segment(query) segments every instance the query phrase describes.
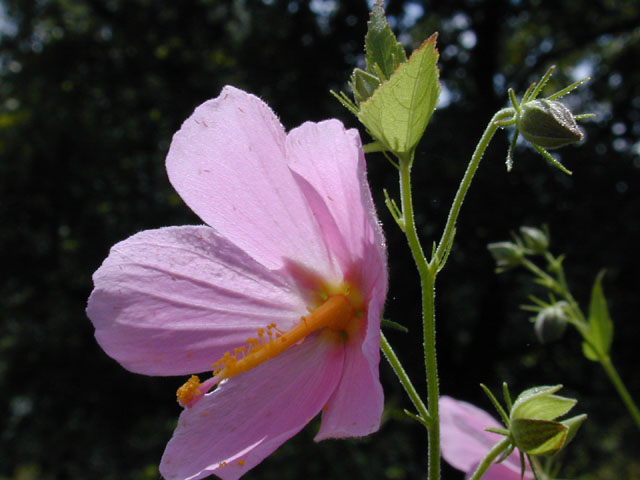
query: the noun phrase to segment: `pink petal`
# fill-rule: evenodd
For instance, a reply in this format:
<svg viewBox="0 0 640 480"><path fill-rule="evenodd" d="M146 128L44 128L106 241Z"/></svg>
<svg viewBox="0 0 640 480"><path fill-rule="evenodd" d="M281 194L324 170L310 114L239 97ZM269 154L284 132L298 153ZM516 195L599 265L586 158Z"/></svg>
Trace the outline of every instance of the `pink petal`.
<svg viewBox="0 0 640 480"><path fill-rule="evenodd" d="M199 106L185 122L173 138L166 162L169 179L187 205L207 223L262 264L271 269L279 269L292 262L314 271L325 279L335 276L330 258L311 212L287 165L285 150L285 132L277 118L268 106L258 98L232 87L225 87L220 96Z"/></svg>
<svg viewBox="0 0 640 480"><path fill-rule="evenodd" d="M457 400L447 396L442 396L439 403L440 411L441 443L442 456L450 465L457 469L471 474L490 449L504 437L498 434L485 431L486 428L505 428L501 424L485 411L469 403ZM503 463L492 465L483 478L491 480L515 480L520 478L520 462L519 455L516 449ZM528 468L525 478L534 478Z"/></svg>
<svg viewBox="0 0 640 480"><path fill-rule="evenodd" d="M379 427L384 405L384 395L379 379L380 341L380 309L385 297L380 297L374 292L375 301L370 302L368 315L364 320L365 325L359 338L350 339L346 344L345 355L345 363L341 380L335 392L327 404L327 409L323 411L321 427L315 438L316 441L332 438L357 437L364 436L377 431Z"/></svg>
<svg viewBox="0 0 640 480"><path fill-rule="evenodd" d="M180 417L177 428L163 455L160 470L165 479L198 479L214 474L225 480L237 479L264 459L284 442L302 429L323 407L334 390L339 379L343 363L343 348L318 336L310 337L256 368L236 376L221 384L218 389L206 395L192 408L184 410Z"/></svg>
<svg viewBox="0 0 640 480"><path fill-rule="evenodd" d="M131 371L153 375L180 375L208 370L227 351L244 344L247 338L256 336L257 329L274 322L283 330L289 330L308 310L295 290L285 283L282 277L268 270L207 226L168 227L141 232L115 245L101 267L93 275L95 287L88 304L87 313L96 328L96 338L104 350Z"/></svg>
<svg viewBox="0 0 640 480"><path fill-rule="evenodd" d="M383 236L375 212L366 176L366 166L359 136L356 130L346 130L338 120L329 120L318 123L308 122L290 132L286 140L287 158L303 193L318 222L328 248L337 258L346 277L355 277L360 280L379 276L379 272L361 271L362 266L373 266L387 270ZM376 256L378 266L362 260ZM361 285L367 292L371 285Z"/></svg>

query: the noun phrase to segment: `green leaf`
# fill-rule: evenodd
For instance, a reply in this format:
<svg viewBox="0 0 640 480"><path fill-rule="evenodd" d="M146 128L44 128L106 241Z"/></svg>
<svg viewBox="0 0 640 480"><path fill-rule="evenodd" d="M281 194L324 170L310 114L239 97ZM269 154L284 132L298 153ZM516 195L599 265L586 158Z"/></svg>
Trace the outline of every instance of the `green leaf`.
<svg viewBox="0 0 640 480"><path fill-rule="evenodd" d="M604 270L597 275L593 286L590 303L588 320L589 326L587 337L583 343L583 353L589 360L598 361L603 356L608 356L613 337L613 324L608 312L607 303L602 287L602 279L604 275Z"/></svg>
<svg viewBox="0 0 640 480"><path fill-rule="evenodd" d="M387 149L397 154L407 154L412 152L421 138L426 128L437 103L440 89L438 80L439 74L437 66L438 53L435 47L437 35L434 34L415 50L407 62L400 65L389 79L381 84L370 98L360 104L359 120L363 123L374 139L385 145Z"/></svg>
<svg viewBox="0 0 640 480"><path fill-rule="evenodd" d="M569 428L561 423L543 420L525 419L520 418L512 421L510 428L516 445L522 451L528 454L535 455L544 455L556 453L564 444Z"/></svg>
<svg viewBox="0 0 640 480"><path fill-rule="evenodd" d="M368 24L368 30L365 39L365 59L367 67L367 72L377 77L381 75L380 82L384 81L391 77L393 73L400 64L406 62L407 58L403 47L397 40L386 19L384 9L384 0L378 0L374 5ZM378 69L374 68L377 64Z"/></svg>
<svg viewBox="0 0 640 480"><path fill-rule="evenodd" d="M596 362L599 362L599 357L595 350L592 348L590 344L585 341L583 341L582 346L583 355L589 360Z"/></svg>

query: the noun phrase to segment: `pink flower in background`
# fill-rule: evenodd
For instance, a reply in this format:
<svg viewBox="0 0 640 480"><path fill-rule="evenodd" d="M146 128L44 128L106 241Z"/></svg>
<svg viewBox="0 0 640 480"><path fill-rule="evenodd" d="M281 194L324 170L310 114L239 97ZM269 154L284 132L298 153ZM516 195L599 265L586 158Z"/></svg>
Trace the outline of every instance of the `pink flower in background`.
<svg viewBox="0 0 640 480"><path fill-rule="evenodd" d="M387 288L386 251L367 182L364 157L356 130L346 130L338 120L304 124L287 134L272 111L259 98L228 86L219 97L200 105L174 136L166 162L170 181L182 198L207 225L160 228L141 232L115 245L93 278L95 287L86 310L94 325L96 338L103 350L130 371L150 375L183 375L214 371L205 382L193 375L178 391L178 401L185 407L161 461L160 470L166 479L198 479L214 474L224 479L236 479L251 469L322 411L321 425L315 440L368 435L379 428L384 398L378 378L380 319Z"/></svg>
<svg viewBox="0 0 640 480"><path fill-rule="evenodd" d="M485 411L478 408L473 405L444 395L439 401L442 456L451 466L466 473L466 479L470 478L478 465L492 447L505 437L498 434L485 431L486 428L505 428L501 424ZM503 462L491 465L481 479L485 480L521 480L520 456L517 449ZM534 478L528 463L524 479L530 479Z"/></svg>

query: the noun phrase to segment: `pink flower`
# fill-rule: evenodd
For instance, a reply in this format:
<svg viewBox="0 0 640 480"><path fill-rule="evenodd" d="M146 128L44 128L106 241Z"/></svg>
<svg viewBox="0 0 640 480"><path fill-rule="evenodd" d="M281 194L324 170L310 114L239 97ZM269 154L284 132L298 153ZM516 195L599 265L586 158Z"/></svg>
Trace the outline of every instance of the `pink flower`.
<svg viewBox="0 0 640 480"><path fill-rule="evenodd" d="M161 461L160 470L166 479L198 479L214 474L223 479L238 479L305 426L320 411L323 419L315 440L368 435L378 429L383 406L383 396L378 373L381 312L387 289L386 251L367 182L365 162L358 134L335 120L304 124L287 134L272 111L259 98L228 86L219 97L200 105L174 136L166 162L169 180L186 203L207 225L171 227L141 232L115 245L93 278L95 287L86 310L96 329L96 337L103 350L130 371L151 375L183 375L214 370L213 376L203 382L193 375L178 391L178 401L185 407Z"/></svg>
<svg viewBox="0 0 640 480"><path fill-rule="evenodd" d="M485 411L478 408L473 405L444 395L439 401L441 437L441 449L443 458L453 467L466 473L466 479L470 478L478 465L492 447L505 437L485 430L485 428L505 428ZM483 476L482 480L521 480L520 456L517 449L503 462L491 465ZM524 479L530 479L534 478L528 463Z"/></svg>

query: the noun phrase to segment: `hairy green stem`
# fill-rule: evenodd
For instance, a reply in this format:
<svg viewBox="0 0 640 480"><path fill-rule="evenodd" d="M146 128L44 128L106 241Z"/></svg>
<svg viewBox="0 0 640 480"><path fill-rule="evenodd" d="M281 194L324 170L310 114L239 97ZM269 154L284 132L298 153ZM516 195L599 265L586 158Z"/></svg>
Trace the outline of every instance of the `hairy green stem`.
<svg viewBox="0 0 640 480"><path fill-rule="evenodd" d="M411 187L411 170L413 162L413 153L400 157L398 165L400 177L401 211L403 229L420 276L421 288L423 330L423 341L427 387L427 405L429 417L428 440L428 480L440 480L440 436L439 413L439 384L436 348L435 283L436 275L442 267L452 243L457 219L463 202L482 157L487 147L499 126L498 122L513 116L513 109L507 108L496 113L487 126L472 156L453 201L441 239L437 246L434 257L427 261L417 234L414 217Z"/></svg>
<svg viewBox="0 0 640 480"><path fill-rule="evenodd" d="M399 165L401 200L401 207L404 230L411 252L419 273L421 284L423 331L423 341L427 386L427 406L430 417L430 426L428 430L428 480L440 480L440 441L439 418L439 393L435 335L435 311L434 306L435 284L435 274L430 268L425 257L417 234L414 217L410 178L413 159L413 155L400 159Z"/></svg>
<svg viewBox="0 0 640 480"><path fill-rule="evenodd" d="M477 169L486 149L499 126L498 122L513 116L514 112L513 108L506 108L497 112L490 121L485 130L472 156L453 201L441 239L437 247L436 253L431 261L438 265L442 259L451 242L455 229L455 225L463 202Z"/></svg>
<svg viewBox="0 0 640 480"><path fill-rule="evenodd" d="M431 422L431 416L401 364L393 349L382 332L381 333L381 345L383 353L397 376L401 384L418 412L421 419L429 426Z"/></svg>
<svg viewBox="0 0 640 480"><path fill-rule="evenodd" d="M505 438L493 446L482 460L476 469L473 473L469 480L479 480L486 471L493 463L498 456L508 448L510 441L508 438Z"/></svg>

